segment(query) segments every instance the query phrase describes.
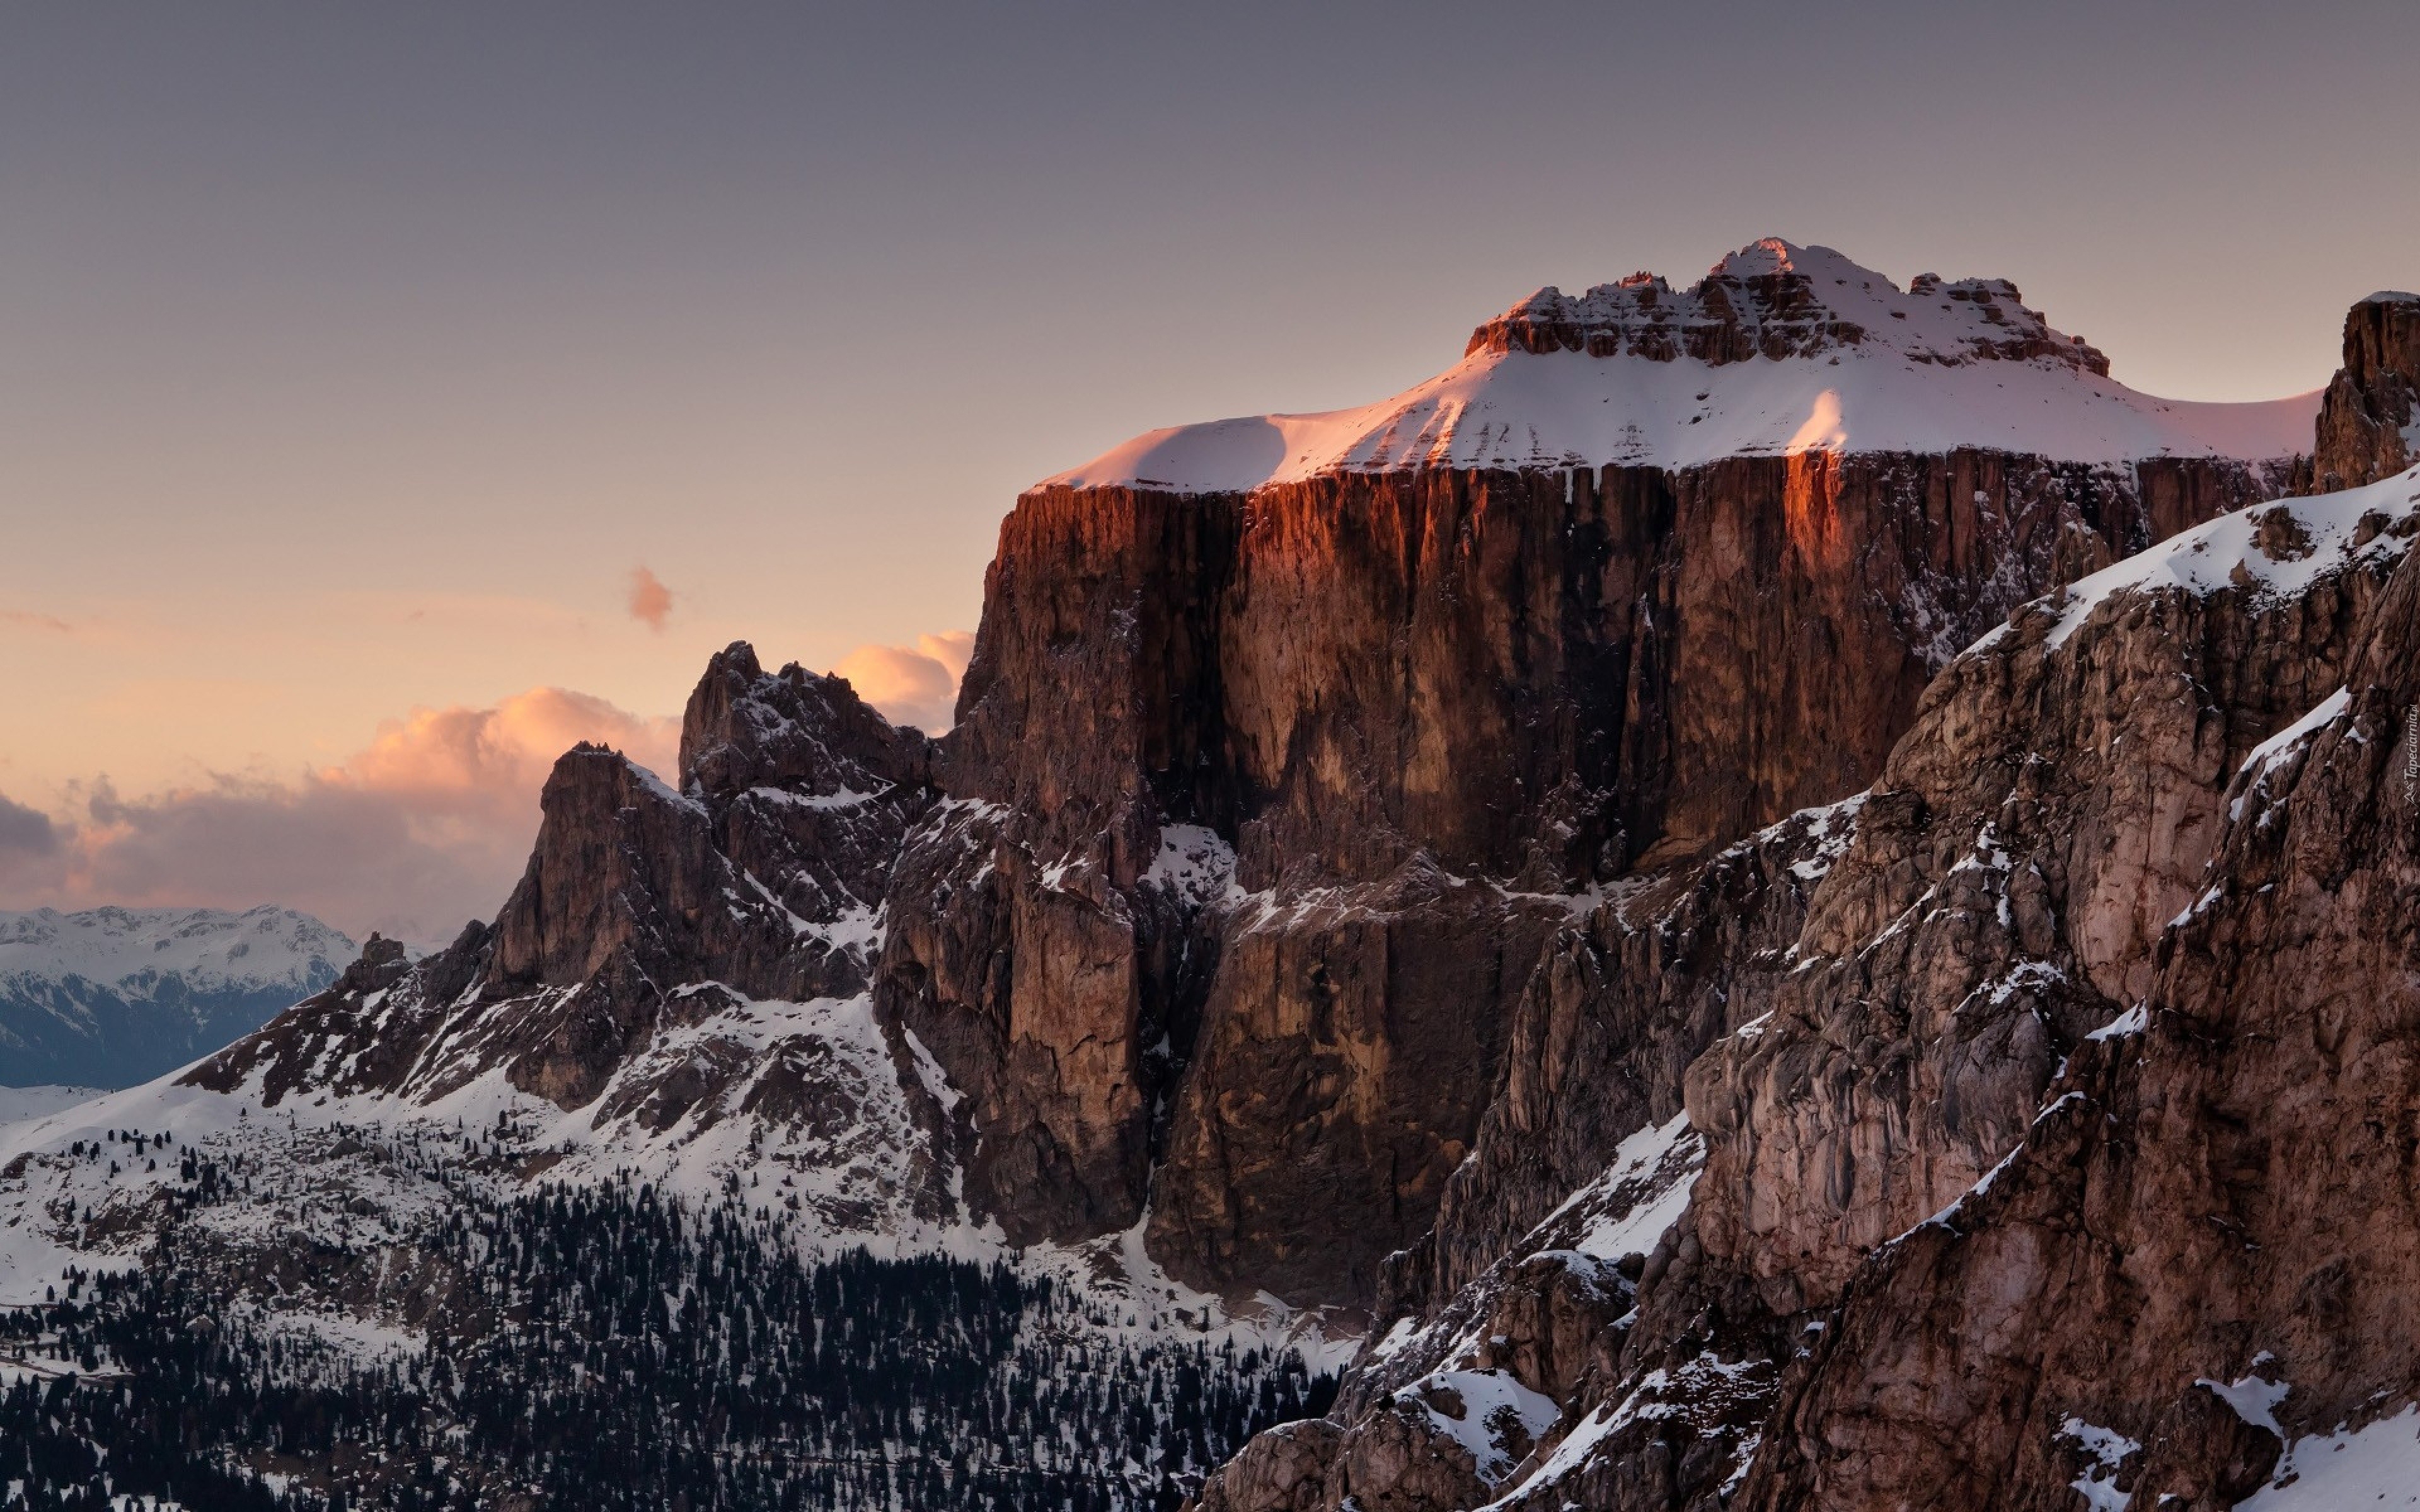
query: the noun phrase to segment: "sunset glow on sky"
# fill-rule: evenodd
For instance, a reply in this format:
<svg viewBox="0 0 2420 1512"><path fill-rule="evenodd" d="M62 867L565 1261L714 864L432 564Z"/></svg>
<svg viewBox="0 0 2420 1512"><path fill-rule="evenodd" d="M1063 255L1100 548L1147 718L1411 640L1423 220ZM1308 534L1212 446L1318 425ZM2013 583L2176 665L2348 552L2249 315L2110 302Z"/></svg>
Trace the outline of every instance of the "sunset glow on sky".
<svg viewBox="0 0 2420 1512"><path fill-rule="evenodd" d="M1477 324L1544 283L1574 289L1648 267L1680 283L1761 234L1828 244L1891 274L2003 275L2137 389L2185 398L2265 399L2323 385L2351 299L2420 281L2412 144L2420 140L2420 10L2411 6L1803 6L1728 7L629 7L55 6L9 15L0 64L0 906L290 903L348 930L434 939L493 909L520 868L546 766L574 738L607 738L667 764L682 702L712 650L748 638L768 661L841 669L899 718L945 724L999 522L1019 489L1153 427L1227 415L1361 405L1442 371Z"/></svg>

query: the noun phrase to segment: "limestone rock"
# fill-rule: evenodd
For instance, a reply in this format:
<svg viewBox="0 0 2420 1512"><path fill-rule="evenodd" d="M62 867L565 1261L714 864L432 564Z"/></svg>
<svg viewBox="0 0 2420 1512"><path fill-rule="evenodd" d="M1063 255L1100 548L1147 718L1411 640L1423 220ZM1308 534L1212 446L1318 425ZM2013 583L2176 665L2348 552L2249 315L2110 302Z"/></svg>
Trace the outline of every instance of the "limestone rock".
<svg viewBox="0 0 2420 1512"><path fill-rule="evenodd" d="M1311 1419L1281 1426L1252 1439L1237 1456L1210 1477L1193 1504L1200 1512L1318 1512L1326 1505L1327 1476L1339 1444L1342 1430L1325 1419Z"/></svg>
<svg viewBox="0 0 2420 1512"><path fill-rule="evenodd" d="M1763 359L1805 358L1869 342L1909 346L1906 323L1915 311L1957 310L1946 341L1912 344L1921 360L1948 363L1993 360L2057 362L2094 375L2107 376L2108 360L2080 339L2055 332L2007 279L1944 280L1931 273L1915 277L1904 294L1825 248L1798 248L1770 238L1727 258L1696 285L1677 292L1661 277L1642 272L1574 297L1547 287L1475 331L1466 350L1544 353L1562 349L1666 363L1689 358L1711 366ZM1835 283L1855 278L1861 300L1839 301ZM1866 316L1866 324L1843 312L1843 302Z"/></svg>
<svg viewBox="0 0 2420 1512"><path fill-rule="evenodd" d="M1239 497L1052 487L1028 494L1003 528L981 635L941 772L953 804L909 840L894 882L877 992L970 1099L963 1133L972 1201L1021 1238L1081 1238L1139 1220L1156 1182L1154 1251L1187 1280L1212 1287L1299 1285L1303 1301L1368 1300L1372 1263L1429 1229L1454 1163L1470 1148L1541 934L1522 894L1562 895L1715 850L1730 838L1869 781L1939 663L2021 602L2257 491L2247 473L2167 461L2126 476L2029 458L1964 452L1938 457L1807 455L1738 459L1690 471L1340 474ZM1435 997L1465 1005L1453 1036L1427 1044L1417 1106L1387 1084L1388 1046L1374 1041L1311 1077L1327 1177L1256 1150L1302 1072L1240 1049L1340 969L1419 1026L1421 973L1380 964L1432 935L1454 941ZM1229 911L1145 884L1173 832L1206 832L1234 854L1233 887L1267 899L1249 934ZM1418 875L1483 879L1508 901L1454 906L1379 945L1328 928ZM1295 1260L1333 1201L1357 1217L1327 1260Z"/></svg>
<svg viewBox="0 0 2420 1512"><path fill-rule="evenodd" d="M929 743L913 732L894 731L840 682L791 669L768 676L744 642L717 655L690 704L682 745L690 764L682 793L605 747L580 745L558 761L541 797L542 823L528 868L491 927L473 924L449 948L410 965L396 943L376 939L336 985L188 1073L196 1084L225 1089L259 1074L270 1103L308 1088L435 1099L500 1066L515 1086L567 1108L591 1104L620 1076L624 1100L602 1116L639 1112L659 1125L767 1071L754 1053L709 1041L664 1061L648 1058L660 1035L759 999L799 1002L861 992L879 933L872 928L903 834L931 802ZM634 1088L626 1073L644 1059L650 1068Z"/></svg>
<svg viewBox="0 0 2420 1512"><path fill-rule="evenodd" d="M2229 1506L2266 1478L2285 1439L2391 1414L2420 1393L2420 1362L2400 1321L2419 1277L2404 1128L2415 1098L2410 904L2420 894L2419 818L2401 756L2414 737L2412 653L2420 647L2420 564L2407 559L2371 606L2338 695L2237 773L2208 888L2160 946L2157 980L2137 1020L2079 1058L1998 1180L1861 1273L1753 1477L1750 1506L1886 1504L1922 1479L1930 1494L2010 1506L2056 1506L2067 1483L2054 1445L2069 1418L2098 1425L2143 1447L2129 1477L2135 1495L2172 1505Z"/></svg>
<svg viewBox="0 0 2420 1512"><path fill-rule="evenodd" d="M2397 473L2420 459L2420 295L2388 292L2372 295L2350 309L2345 322L2343 364L2324 393L2312 463L2312 492L2362 486Z"/></svg>

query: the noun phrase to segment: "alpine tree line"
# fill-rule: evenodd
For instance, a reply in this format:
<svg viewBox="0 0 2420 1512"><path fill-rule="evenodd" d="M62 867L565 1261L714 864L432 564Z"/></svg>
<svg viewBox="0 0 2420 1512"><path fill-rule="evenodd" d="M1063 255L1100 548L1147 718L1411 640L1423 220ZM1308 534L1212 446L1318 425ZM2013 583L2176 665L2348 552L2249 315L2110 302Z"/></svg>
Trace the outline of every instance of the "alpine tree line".
<svg viewBox="0 0 2420 1512"><path fill-rule="evenodd" d="M230 1283L205 1253L185 1253L176 1227L139 1271L63 1276L56 1303L0 1318L0 1508L136 1507L360 1509L861 1509L1095 1512L1172 1508L1254 1431L1326 1411L1335 1381L1309 1373L1298 1355L1136 1327L1115 1299L1010 1268L936 1257L804 1256L767 1209L751 1212L736 1185L702 1212L630 1181L459 1201L417 1242L423 1273L443 1277L422 1345L373 1352L340 1349L257 1306L230 1304ZM17 1351L54 1363L50 1374L8 1368ZM334 1275L360 1256L319 1256Z"/></svg>

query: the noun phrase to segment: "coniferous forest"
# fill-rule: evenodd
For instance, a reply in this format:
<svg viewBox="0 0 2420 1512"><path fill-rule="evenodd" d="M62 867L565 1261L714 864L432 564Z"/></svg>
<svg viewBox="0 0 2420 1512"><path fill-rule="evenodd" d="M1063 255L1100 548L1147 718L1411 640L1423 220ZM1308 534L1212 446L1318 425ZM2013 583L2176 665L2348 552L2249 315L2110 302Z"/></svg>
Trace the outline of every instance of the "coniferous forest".
<svg viewBox="0 0 2420 1512"><path fill-rule="evenodd" d="M761 1208L753 1215L735 1194L703 1213L628 1184L564 1189L458 1207L424 1242L424 1268L446 1278L411 1347L364 1352L282 1321L276 1309L228 1304L225 1279L175 1230L146 1267L121 1275L64 1274L54 1304L0 1315L0 1367L11 1353L55 1362L50 1375L18 1371L0 1396L0 1506L371 1509L539 1508L1060 1509L1076 1512L1171 1507L1255 1430L1325 1411L1335 1388L1289 1350L1240 1350L1228 1340L1133 1327L1114 1301L995 1262L801 1254ZM360 1258L328 1255L329 1274Z"/></svg>

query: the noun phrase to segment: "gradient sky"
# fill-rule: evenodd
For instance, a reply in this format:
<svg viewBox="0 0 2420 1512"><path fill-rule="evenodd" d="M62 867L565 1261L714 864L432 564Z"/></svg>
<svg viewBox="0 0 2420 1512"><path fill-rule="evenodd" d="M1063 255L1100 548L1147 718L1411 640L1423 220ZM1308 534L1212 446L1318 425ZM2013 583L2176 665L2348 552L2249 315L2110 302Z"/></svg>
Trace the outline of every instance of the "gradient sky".
<svg viewBox="0 0 2420 1512"><path fill-rule="evenodd" d="M656 752L707 653L730 640L852 674L921 718L944 708L1000 518L1020 487L1148 427L1226 414L1365 403L1448 366L1473 325L1544 283L1575 288L1647 267L1682 282L1761 234L1832 245L1889 274L2004 275L2137 388L2191 398L2266 398L2325 382L2346 305L2375 287L2419 285L2420 6L2326 5L1131 6L116 5L82 0L0 15L0 903L283 901L427 938L501 901L553 739L596 732Z"/></svg>

